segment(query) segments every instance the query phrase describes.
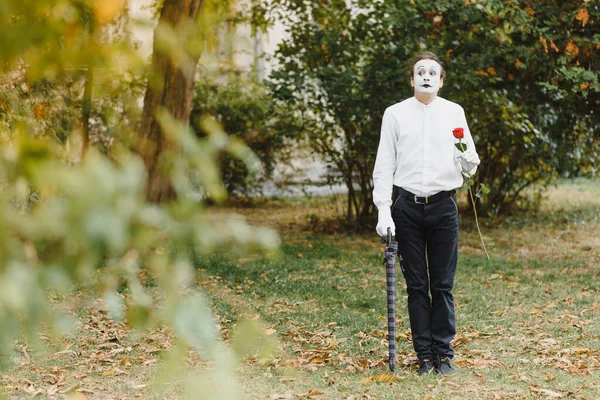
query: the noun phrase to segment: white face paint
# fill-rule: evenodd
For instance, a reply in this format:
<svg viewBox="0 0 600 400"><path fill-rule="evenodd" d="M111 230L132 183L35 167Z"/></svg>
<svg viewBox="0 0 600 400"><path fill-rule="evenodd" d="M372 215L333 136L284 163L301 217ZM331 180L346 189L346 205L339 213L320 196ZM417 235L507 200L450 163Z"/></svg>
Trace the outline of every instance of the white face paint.
<svg viewBox="0 0 600 400"><path fill-rule="evenodd" d="M433 94L438 92L443 83L441 79L441 65L434 60L426 59L417 62L414 66L412 83L416 92L427 94Z"/></svg>

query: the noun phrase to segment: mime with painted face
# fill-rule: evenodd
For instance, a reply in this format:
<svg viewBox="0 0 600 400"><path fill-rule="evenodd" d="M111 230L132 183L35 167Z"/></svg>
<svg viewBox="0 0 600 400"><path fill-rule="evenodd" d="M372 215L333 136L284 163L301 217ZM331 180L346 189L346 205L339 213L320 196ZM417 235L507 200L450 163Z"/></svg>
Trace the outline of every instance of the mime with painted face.
<svg viewBox="0 0 600 400"><path fill-rule="evenodd" d="M458 253L458 212L455 191L462 186L464 174L475 174L479 161L462 106L437 96L444 83L445 73L441 61L432 53L422 53L415 58L412 65L410 82L414 89L414 96L387 108L383 116L380 140L373 175L374 187L373 198L378 211L377 234L385 237L389 226L399 245L400 266L407 285L408 307L413 344L419 361L419 375L434 371L441 374L455 373L451 361L454 355L451 342L456 332L453 289ZM453 135L454 128L462 128L467 149L462 153L454 144L458 141Z"/></svg>

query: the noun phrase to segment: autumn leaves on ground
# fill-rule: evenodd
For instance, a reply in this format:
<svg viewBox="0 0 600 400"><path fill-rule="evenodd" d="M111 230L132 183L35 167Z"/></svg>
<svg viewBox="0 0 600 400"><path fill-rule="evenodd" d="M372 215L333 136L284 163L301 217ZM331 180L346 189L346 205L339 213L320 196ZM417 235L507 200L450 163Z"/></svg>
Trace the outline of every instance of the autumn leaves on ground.
<svg viewBox="0 0 600 400"><path fill-rule="evenodd" d="M487 261L465 203L461 219L460 256L455 291L458 332L455 342L457 375L416 377L402 278L398 288L398 367L393 376L387 369L385 274L382 263L383 247L373 235L336 234L327 220L339 208L334 199L324 198L264 202L257 206L223 210L241 214L253 224L274 226L279 230L283 244L280 253L268 255L221 255L197 259L198 289L209 297L221 337L227 347L238 325L248 323L260 326L264 334L235 370L240 391L249 399L357 399L444 398L490 399L503 398L600 398L600 283L597 278L600 265L600 181L565 182L549 191L540 212L497 219L483 218L482 230L492 261ZM163 330L136 334L109 320L101 302L75 297L72 302L73 313L81 324L77 335L60 339L42 356L35 354L25 343L16 343L12 369L0 374L0 382L8 399L36 396L54 399L180 398L183 382L212 367L192 353L184 370L170 374L176 378L161 386L151 384L163 353L176 340ZM43 342L51 341L41 333Z"/></svg>

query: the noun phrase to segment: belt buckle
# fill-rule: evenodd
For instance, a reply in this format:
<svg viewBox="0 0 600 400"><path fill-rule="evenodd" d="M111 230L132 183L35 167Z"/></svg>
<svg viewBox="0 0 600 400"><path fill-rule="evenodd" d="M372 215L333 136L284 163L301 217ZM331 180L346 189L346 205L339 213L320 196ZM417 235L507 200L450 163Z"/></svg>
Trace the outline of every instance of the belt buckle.
<svg viewBox="0 0 600 400"><path fill-rule="evenodd" d="M415 195L414 198L414 202L417 204L421 204L423 205L428 204L428 197L421 197L425 199L424 202L421 202L417 199L419 199L419 197Z"/></svg>

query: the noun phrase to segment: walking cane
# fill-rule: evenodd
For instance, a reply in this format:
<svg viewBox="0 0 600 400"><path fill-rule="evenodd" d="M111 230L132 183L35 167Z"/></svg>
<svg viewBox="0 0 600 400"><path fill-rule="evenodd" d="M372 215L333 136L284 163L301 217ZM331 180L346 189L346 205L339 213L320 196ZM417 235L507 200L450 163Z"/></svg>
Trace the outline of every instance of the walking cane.
<svg viewBox="0 0 600 400"><path fill-rule="evenodd" d="M386 267L387 295L388 325L389 360L389 365L390 371L394 372L396 360L396 344L395 335L396 313L396 273L395 260L398 249L398 243L392 240L391 228L388 227L387 232L387 244L384 238L382 238L382 243L386 243L385 252L384 263Z"/></svg>

